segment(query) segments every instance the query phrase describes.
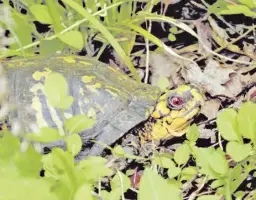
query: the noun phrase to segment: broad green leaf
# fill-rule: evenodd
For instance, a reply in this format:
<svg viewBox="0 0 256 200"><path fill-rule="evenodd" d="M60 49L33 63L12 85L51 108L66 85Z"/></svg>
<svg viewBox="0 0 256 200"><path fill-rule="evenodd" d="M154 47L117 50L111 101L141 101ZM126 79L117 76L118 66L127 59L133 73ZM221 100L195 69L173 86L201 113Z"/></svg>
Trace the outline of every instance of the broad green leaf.
<svg viewBox="0 0 256 200"><path fill-rule="evenodd" d="M129 178L124 174L122 172L118 171L115 175L110 182L111 188L113 190L119 190L120 194L121 197L121 194L126 192L131 186L131 182Z"/></svg>
<svg viewBox="0 0 256 200"><path fill-rule="evenodd" d="M256 8L256 1L254 0L238 0L239 2L243 4L252 9Z"/></svg>
<svg viewBox="0 0 256 200"><path fill-rule="evenodd" d="M214 148L202 148L194 147L194 152L196 160L197 166L201 167L200 172L209 176L209 179L218 178L219 178L219 174L212 169L210 165L210 161L212 153L215 151Z"/></svg>
<svg viewBox="0 0 256 200"><path fill-rule="evenodd" d="M215 151L211 154L211 158L209 160L210 165L214 171L222 175L226 174L229 168L228 163L228 162L225 157L224 153L219 151Z"/></svg>
<svg viewBox="0 0 256 200"><path fill-rule="evenodd" d="M246 6L242 5L229 5L228 4L227 9L221 11L217 14L223 15L228 14L226 15L237 14L244 14L246 16L251 17L255 17L256 15L256 13L251 10Z"/></svg>
<svg viewBox="0 0 256 200"><path fill-rule="evenodd" d="M241 141L241 137L238 131L237 118L237 112L233 109L229 108L222 111L222 112L218 114L216 122L217 122L217 126L220 133L223 138L229 141Z"/></svg>
<svg viewBox="0 0 256 200"><path fill-rule="evenodd" d="M172 200L180 200L182 199L181 194L181 190L173 185L174 184L169 184L168 181L163 178L150 169L146 168L140 182L140 186L138 194L138 200L165 200L167 196L168 197L171 197Z"/></svg>
<svg viewBox="0 0 256 200"><path fill-rule="evenodd" d="M216 195L202 195L204 196L200 196L197 200L221 200L222 197L220 196L216 196L218 195L214 196Z"/></svg>
<svg viewBox="0 0 256 200"><path fill-rule="evenodd" d="M16 153L16 152L20 151L20 141L17 137L13 136L10 132L2 132L3 134L3 136L1 136L0 143L0 160L5 161L3 160L8 160L12 159L12 155L13 157Z"/></svg>
<svg viewBox="0 0 256 200"><path fill-rule="evenodd" d="M74 200L93 200L92 194L91 192L93 191L91 185L85 183L83 184L79 187L75 193L74 198Z"/></svg>
<svg viewBox="0 0 256 200"><path fill-rule="evenodd" d="M78 31L70 31L63 34L64 35L59 35L58 38L63 42L71 47L72 47L80 51L81 51L84 45L84 42L82 34Z"/></svg>
<svg viewBox="0 0 256 200"><path fill-rule="evenodd" d="M49 11L47 7L48 6L38 4L34 4L30 6L29 9L34 16L37 22L38 20L40 23L47 24L52 24L52 19L49 13Z"/></svg>
<svg viewBox="0 0 256 200"><path fill-rule="evenodd" d="M197 124L193 124L193 125L189 127L186 134L186 138L190 141L192 142L196 142L199 137L199 131L197 126L195 125Z"/></svg>
<svg viewBox="0 0 256 200"><path fill-rule="evenodd" d="M1 177L0 182L0 191L1 195L0 199L3 200L34 200L32 199L41 200L58 200L58 199L55 194L51 192L51 186L50 182L43 179L31 178L25 178L19 177L15 179L13 178L9 178Z"/></svg>
<svg viewBox="0 0 256 200"><path fill-rule="evenodd" d="M169 168L167 174L168 172L168 177L171 179L179 175L181 171L181 168L177 167L171 167L173 168Z"/></svg>
<svg viewBox="0 0 256 200"><path fill-rule="evenodd" d="M46 127L42 127L41 129L40 127L39 133L29 133L24 135L24 138L28 140L44 143L48 143L56 141L61 139L62 137L58 131L57 129L53 128Z"/></svg>
<svg viewBox="0 0 256 200"><path fill-rule="evenodd" d="M190 149L188 145L187 144L183 144L179 146L176 150L174 154L174 159L177 164L180 165L187 163L187 162L189 159L190 153Z"/></svg>
<svg viewBox="0 0 256 200"><path fill-rule="evenodd" d="M54 107L62 109L68 109L72 104L74 100L74 98L70 96L68 96L68 86L67 82L65 78L62 74L53 72L46 77L44 85L44 91L50 104Z"/></svg>
<svg viewBox="0 0 256 200"><path fill-rule="evenodd" d="M118 155L116 156L123 157L125 154L125 152L122 146L120 145L118 145L114 147L113 150L113 154Z"/></svg>
<svg viewBox="0 0 256 200"><path fill-rule="evenodd" d="M59 19L62 17L57 6L58 4L58 2L50 0L45 0L45 2L48 8L50 16L51 16L53 23L54 31L55 33L59 33L63 29L61 20Z"/></svg>
<svg viewBox="0 0 256 200"><path fill-rule="evenodd" d="M234 161L239 162L243 160L249 156L251 151L252 151L252 146L249 144L242 144L235 142L228 142L227 147L227 154L231 156L231 157Z"/></svg>
<svg viewBox="0 0 256 200"><path fill-rule="evenodd" d="M13 10L12 15L12 17L13 23L10 23L7 25L11 27L11 35L16 38L16 43L10 45L11 49L15 49L24 47L24 46L32 43L32 39L33 27L24 16L17 12ZM28 51L30 50L25 50Z"/></svg>
<svg viewBox="0 0 256 200"><path fill-rule="evenodd" d="M39 178L40 174L40 170L42 169L42 164L41 159L42 155L40 153L36 152L32 145L29 145L28 149L24 152L19 152L15 158L15 163L19 172L20 175L33 178ZM34 164L31 164L32 163Z"/></svg>
<svg viewBox="0 0 256 200"><path fill-rule="evenodd" d="M68 153L69 152L74 156L75 156L81 151L82 147L82 142L81 137L77 134L73 134L69 136L68 136L66 140L66 145Z"/></svg>
<svg viewBox="0 0 256 200"><path fill-rule="evenodd" d="M243 191L237 191L234 195L236 198L236 200L242 200L246 193Z"/></svg>
<svg viewBox="0 0 256 200"><path fill-rule="evenodd" d="M64 47L64 43L62 42L57 38L56 39L50 40L42 40L40 43L40 55L45 55L54 54L58 51L62 52L62 51Z"/></svg>
<svg viewBox="0 0 256 200"><path fill-rule="evenodd" d="M109 176L111 175L113 171L105 166L107 161L107 159L97 156L91 156L84 160L80 161L77 166L77 168L82 169L84 173L86 180L91 181L98 181L99 177ZM96 166L98 167L95 167Z"/></svg>
<svg viewBox="0 0 256 200"><path fill-rule="evenodd" d="M213 189L215 189L219 187L224 185L225 183L225 181L221 179L216 179L218 180L214 180L211 184L210 187Z"/></svg>
<svg viewBox="0 0 256 200"><path fill-rule="evenodd" d="M160 77L157 82L157 85L162 91L169 87L169 82L168 78L164 77Z"/></svg>
<svg viewBox="0 0 256 200"><path fill-rule="evenodd" d="M237 120L240 133L246 138L256 141L256 104L255 104L251 102L245 102L241 107L238 112Z"/></svg>
<svg viewBox="0 0 256 200"><path fill-rule="evenodd" d="M175 167L175 164L170 157L168 157L165 155L161 155L159 156L155 156L154 161L153 159L153 163L154 163L158 165L163 168L171 168Z"/></svg>
<svg viewBox="0 0 256 200"><path fill-rule="evenodd" d="M185 180L190 180L198 173L196 167L189 166L191 167L184 168L181 172L181 176L180 180L182 181Z"/></svg>
<svg viewBox="0 0 256 200"><path fill-rule="evenodd" d="M82 114L71 117L64 122L65 126L65 129L69 131L69 133L73 134L74 133L78 133L90 128L91 128L95 125L96 121L93 119L89 118L86 116Z"/></svg>

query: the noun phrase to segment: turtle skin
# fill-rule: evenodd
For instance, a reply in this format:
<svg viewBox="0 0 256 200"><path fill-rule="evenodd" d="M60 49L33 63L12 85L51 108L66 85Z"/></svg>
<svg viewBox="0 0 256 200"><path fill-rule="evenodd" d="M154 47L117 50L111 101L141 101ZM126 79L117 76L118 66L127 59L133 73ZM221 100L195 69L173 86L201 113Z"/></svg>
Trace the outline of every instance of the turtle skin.
<svg viewBox="0 0 256 200"><path fill-rule="evenodd" d="M67 80L69 88L69 95L73 96L75 100L70 109L64 111L64 117L69 117L80 114L84 114L91 118L96 119L96 124L92 128L82 132L80 134L85 147L82 156L101 154L103 149L97 145L89 145L88 140L94 140L109 145L114 142L137 125L153 117L155 120L150 120L150 124L154 123L159 125L158 121L163 121L167 115L171 115L167 110L174 109L169 106L163 107L163 95L168 96L168 91L164 94L157 88L147 84L137 82L113 67L107 65L88 57L70 56L36 56L31 58L21 59L16 59L2 63L7 74L10 93L9 97L11 102L13 102L17 105L17 109L9 114L9 120L19 120L24 126L25 132L31 132L35 124L38 128L45 127L54 127L58 129L60 133L64 135L63 122L63 116L60 111L52 107L49 103L43 91L43 85L46 76L53 72L61 73ZM190 99L184 103L189 104L190 109L196 110L186 120L187 123L198 113L202 98L199 94L195 101L193 94ZM47 144L47 146L59 146L64 147L64 141L59 141L52 144ZM184 112L190 110L184 106L180 109ZM183 94L176 91L174 93L182 96ZM154 126L150 126L148 130L153 130ZM144 135L149 138L149 131ZM162 102L160 106L156 106L158 102ZM160 135L158 139L166 136ZM160 130L157 125L155 129ZM185 89L190 91L190 87ZM194 88L194 93L198 93ZM167 102L170 99L165 98Z"/></svg>

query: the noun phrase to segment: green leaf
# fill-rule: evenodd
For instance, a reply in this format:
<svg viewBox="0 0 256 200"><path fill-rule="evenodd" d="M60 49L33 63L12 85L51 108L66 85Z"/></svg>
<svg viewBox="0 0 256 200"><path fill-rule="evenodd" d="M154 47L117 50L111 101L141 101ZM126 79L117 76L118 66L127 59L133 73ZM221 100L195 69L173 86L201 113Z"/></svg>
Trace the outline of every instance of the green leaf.
<svg viewBox="0 0 256 200"><path fill-rule="evenodd" d="M243 191L237 191L234 195L236 198L236 200L242 200L246 193Z"/></svg>
<svg viewBox="0 0 256 200"><path fill-rule="evenodd" d="M28 23L28 19L24 17L24 16L17 12L13 11L12 14L12 19L14 23L9 23L8 26L11 27L11 35L16 38L17 41L18 42L11 45L11 49L15 49L24 47L24 46L32 43L32 39L33 25L32 25ZM28 51L27 49L26 51Z"/></svg>
<svg viewBox="0 0 256 200"><path fill-rule="evenodd" d="M224 185L225 183L225 181L221 179L216 179L218 180L214 180L211 184L210 187L213 189L215 189L219 187Z"/></svg>
<svg viewBox="0 0 256 200"><path fill-rule="evenodd" d="M187 144L183 144L179 146L176 150L174 154L174 158L175 162L179 165L186 164L189 159L190 153L190 149L188 145Z"/></svg>
<svg viewBox="0 0 256 200"><path fill-rule="evenodd" d="M73 134L69 136L68 136L66 140L66 144L68 152L69 152L74 156L75 156L80 152L82 148L82 143L83 145L81 138L78 134Z"/></svg>
<svg viewBox="0 0 256 200"><path fill-rule="evenodd" d="M15 178L9 178L1 177L0 182L0 187L1 199L4 200L30 200L34 199L39 200L58 200L58 199L55 194L51 192L51 185L49 181L43 179L31 178L26 178L20 177L13 179Z"/></svg>
<svg viewBox="0 0 256 200"><path fill-rule="evenodd" d="M28 149L24 152L19 152L15 158L15 163L19 172L20 175L33 178L39 178L40 176L40 171L42 168L42 164L41 160L42 156L40 153L36 152L34 148L30 145L29 145ZM34 164L31 164L32 163Z"/></svg>
<svg viewBox="0 0 256 200"><path fill-rule="evenodd" d="M228 163L228 162L225 157L224 152L216 151L214 151L211 155L211 159L209 159L210 166L211 166L214 171L222 175L226 174L229 168Z"/></svg>
<svg viewBox="0 0 256 200"><path fill-rule="evenodd" d="M44 91L50 104L54 107L62 109L68 109L72 104L74 100L74 98L70 96L67 96L68 90L68 86L65 78L62 74L53 72L46 77L44 85Z"/></svg>
<svg viewBox="0 0 256 200"><path fill-rule="evenodd" d="M70 45L69 46L74 48L80 51L81 51L84 45L84 42L82 34L78 31L70 31L63 34L64 35L59 35L58 38L63 42L66 44Z"/></svg>
<svg viewBox="0 0 256 200"><path fill-rule="evenodd" d="M60 140L62 137L58 131L57 129L53 128L45 127L41 127L39 133L29 133L24 135L24 138L28 140L44 143L48 143Z"/></svg>
<svg viewBox="0 0 256 200"><path fill-rule="evenodd" d="M169 82L168 78L164 77L160 77L157 82L157 85L162 91L169 87Z"/></svg>
<svg viewBox="0 0 256 200"><path fill-rule="evenodd" d="M72 8L78 13L88 20L96 29L102 33L102 34L108 41L113 47L121 59L122 59L134 76L135 80L140 81L140 79L137 72L132 63L129 57L127 56L117 40L115 38L103 24L97 18L93 16L84 8L80 5L74 1L68 0L63 0L63 2Z"/></svg>
<svg viewBox="0 0 256 200"><path fill-rule="evenodd" d="M247 102L243 104L240 109L239 109L237 118L239 130L243 137L256 141L256 104L255 104L251 102Z"/></svg>
<svg viewBox="0 0 256 200"><path fill-rule="evenodd" d="M38 4L34 4L30 6L29 9L34 16L37 22L38 20L40 23L47 24L52 24L52 22L53 22L48 10L47 6Z"/></svg>
<svg viewBox="0 0 256 200"><path fill-rule="evenodd" d="M140 182L140 186L138 194L138 200L154 200L158 199L161 200L165 200L167 196L168 197L171 197L172 200L181 200L182 198L180 194L181 194L181 190L173 185L174 184L169 184L168 181L163 178L150 169L146 168Z"/></svg>
<svg viewBox="0 0 256 200"><path fill-rule="evenodd" d="M182 170L178 167L171 167L173 168L169 168L167 174L168 172L168 177L171 179L179 175L181 171Z"/></svg>
<svg viewBox="0 0 256 200"><path fill-rule="evenodd" d="M176 41L176 36L174 34L170 33L168 35L168 39L171 41Z"/></svg>
<svg viewBox="0 0 256 200"><path fill-rule="evenodd" d="M249 156L251 151L252 151L252 146L249 144L242 144L235 142L228 142L227 147L227 154L231 156L231 157L234 161L239 162L243 160Z"/></svg>
<svg viewBox="0 0 256 200"><path fill-rule="evenodd" d="M121 172L119 170L110 182L111 188L113 190L118 190L120 193L120 197L121 195L121 194L125 193L131 186L131 182L129 178L124 174Z"/></svg>
<svg viewBox="0 0 256 200"><path fill-rule="evenodd" d="M165 155L161 155L159 156L155 156L154 161L153 159L153 163L157 164L158 165L163 168L171 168L175 167L175 163L173 162L171 158Z"/></svg>
<svg viewBox="0 0 256 200"><path fill-rule="evenodd" d="M118 145L114 147L113 150L113 154L118 155L116 156L122 157L126 154L122 146L120 145Z"/></svg>
<svg viewBox="0 0 256 200"><path fill-rule="evenodd" d="M246 6L242 5L227 5L227 9L221 11L217 14L223 15L228 14L226 15L237 14L244 14L246 16L251 17L255 17L256 15L256 13L251 10Z"/></svg>
<svg viewBox="0 0 256 200"><path fill-rule="evenodd" d="M2 132L3 134L3 136L1 136L0 143L0 160L5 161L3 160L8 160L12 159L13 156L19 151L20 151L20 141L17 137L13 136L10 132Z"/></svg>
<svg viewBox="0 0 256 200"><path fill-rule="evenodd" d="M219 174L213 170L211 166L210 165L210 161L212 153L215 151L213 147L207 148L202 148L194 147L194 155L196 159L197 166L200 167L201 167L200 172L209 176L209 179L218 178L219 178Z"/></svg>
<svg viewBox="0 0 256 200"><path fill-rule="evenodd" d="M78 133L90 128L91 128L95 125L96 121L96 120L88 118L88 117L83 114L82 114L71 117L64 122L65 128L65 129L69 131L69 133L73 134L74 133Z"/></svg>
<svg viewBox="0 0 256 200"><path fill-rule="evenodd" d="M57 38L56 39L50 40L42 40L40 43L40 55L45 55L54 54L58 51L62 52L62 51L64 47L64 43L62 42Z"/></svg>
<svg viewBox="0 0 256 200"><path fill-rule="evenodd" d="M237 112L233 109L229 108L222 111L222 112L218 114L216 122L217 122L217 126L220 133L223 138L229 141L241 141L241 136L238 131L237 118Z"/></svg>
<svg viewBox="0 0 256 200"><path fill-rule="evenodd" d="M237 0L242 4L243 4L252 9L256 8L256 1L254 0Z"/></svg>
<svg viewBox="0 0 256 200"><path fill-rule="evenodd" d="M191 167L184 168L181 173L181 176L180 181L186 180L190 180L198 173L196 167L195 167L189 166Z"/></svg>
<svg viewBox="0 0 256 200"><path fill-rule="evenodd" d="M91 192L93 191L91 185L85 183L81 185L77 190L74 196L74 200L93 200L93 198Z"/></svg>
<svg viewBox="0 0 256 200"><path fill-rule="evenodd" d="M220 196L210 195L202 195L204 196L200 196L197 200L219 200L222 198Z"/></svg>
<svg viewBox="0 0 256 200"><path fill-rule="evenodd" d="M178 33L178 31L177 27L171 27L169 30L170 32L174 34Z"/></svg>
<svg viewBox="0 0 256 200"><path fill-rule="evenodd" d="M99 177L110 176L113 172L113 171L105 166L106 162L107 164L107 159L97 156L91 156L84 160L80 161L77 166L77 168L82 169L84 173L86 180L91 181L98 181ZM98 167L95 167L96 166Z"/></svg>
<svg viewBox="0 0 256 200"><path fill-rule="evenodd" d="M194 124L188 128L186 135L187 139L191 142L196 142L199 137L199 131L197 126L195 125L197 124Z"/></svg>

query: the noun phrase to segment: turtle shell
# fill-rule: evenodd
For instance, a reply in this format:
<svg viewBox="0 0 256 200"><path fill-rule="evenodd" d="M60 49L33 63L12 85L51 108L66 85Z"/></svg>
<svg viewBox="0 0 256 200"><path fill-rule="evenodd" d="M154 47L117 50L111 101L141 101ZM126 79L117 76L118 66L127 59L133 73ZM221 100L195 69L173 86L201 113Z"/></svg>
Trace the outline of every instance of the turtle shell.
<svg viewBox="0 0 256 200"><path fill-rule="evenodd" d="M20 120L25 126L26 131L31 131L31 122L35 122L38 127L57 127L61 134L64 134L63 125L63 119L60 111L50 106L43 91L43 85L45 77L51 72L57 72L62 74L67 80L69 87L69 95L73 96L75 100L70 109L64 111L64 116L69 117L79 114L83 114L96 119L96 125L80 134L84 143L90 139L94 139L105 144L109 145L115 141L136 125L148 118L149 111L155 104L160 94L158 89L149 85L137 82L132 79L118 70L91 58L74 56L57 56L45 57L40 56L31 58L8 61L4 63L4 67L7 73L11 101L14 101L17 106L15 112L10 113L9 120ZM99 154L97 147L89 153L92 154ZM63 142L57 145L64 144Z"/></svg>

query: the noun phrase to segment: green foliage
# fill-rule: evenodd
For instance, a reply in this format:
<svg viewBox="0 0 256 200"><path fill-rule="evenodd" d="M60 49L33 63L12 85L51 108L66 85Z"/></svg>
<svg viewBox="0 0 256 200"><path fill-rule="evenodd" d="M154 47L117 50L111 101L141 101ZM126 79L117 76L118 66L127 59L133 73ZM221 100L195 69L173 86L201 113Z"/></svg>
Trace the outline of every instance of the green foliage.
<svg viewBox="0 0 256 200"><path fill-rule="evenodd" d="M140 183L140 187L138 195L138 200L145 200L166 199L167 196L172 197L173 200L182 200L180 188L173 184L168 183L168 181L164 179L159 175L147 167L144 171L144 175L143 175Z"/></svg>
<svg viewBox="0 0 256 200"><path fill-rule="evenodd" d="M231 4L227 1L219 0L212 5L208 8L208 11L217 15L228 15L239 14L243 14L246 16L251 17L255 17L256 15L255 11L252 9L255 9L256 8L256 4L254 0L238 0L239 3L237 4Z"/></svg>

